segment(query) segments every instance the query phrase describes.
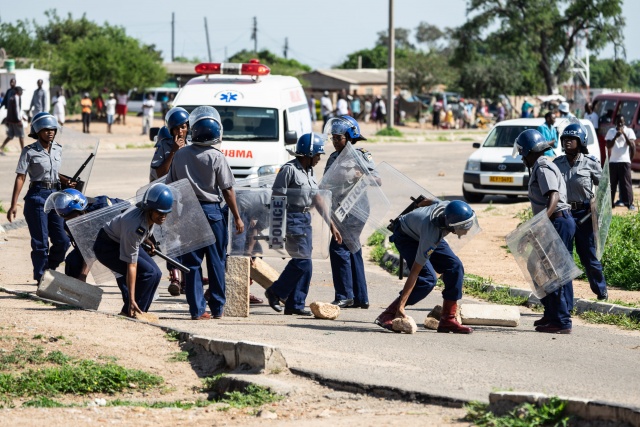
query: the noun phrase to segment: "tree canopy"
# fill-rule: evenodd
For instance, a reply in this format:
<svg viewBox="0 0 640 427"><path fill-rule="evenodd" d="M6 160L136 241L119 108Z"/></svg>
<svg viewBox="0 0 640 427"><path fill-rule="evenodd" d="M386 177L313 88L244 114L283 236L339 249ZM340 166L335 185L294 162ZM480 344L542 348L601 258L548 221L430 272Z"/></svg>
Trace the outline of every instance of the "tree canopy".
<svg viewBox="0 0 640 427"><path fill-rule="evenodd" d="M313 70L310 66L301 63L294 59L287 59L279 56L266 49L256 53L248 50L242 50L231 56L228 61L230 62L247 63L252 59L257 59L262 63L270 67L272 74L298 76L301 74Z"/></svg>

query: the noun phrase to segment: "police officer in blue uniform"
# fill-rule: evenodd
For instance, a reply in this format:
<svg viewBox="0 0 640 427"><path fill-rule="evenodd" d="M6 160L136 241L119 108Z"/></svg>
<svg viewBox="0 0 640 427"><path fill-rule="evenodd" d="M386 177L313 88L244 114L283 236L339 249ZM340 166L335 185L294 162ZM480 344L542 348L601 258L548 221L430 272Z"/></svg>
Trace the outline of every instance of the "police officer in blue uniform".
<svg viewBox="0 0 640 427"><path fill-rule="evenodd" d="M534 215L545 210L548 216L569 252L573 254L573 239L577 225L570 212L571 206L567 202L567 193L566 184L559 169L550 158L544 156L544 152L549 148L549 144L537 130L530 129L522 132L516 139L515 148L522 157L522 161L530 170L530 177L528 187L528 194ZM536 331L546 333L568 334L572 331L571 311L573 307L573 291L572 280L553 292L540 299L544 307L544 316L535 322Z"/></svg>
<svg viewBox="0 0 640 427"><path fill-rule="evenodd" d="M314 204L313 192L295 192L287 191L296 189L307 190L319 189L312 168L319 162L321 154L324 154L324 141L321 135L314 133L303 134L298 140L295 151L296 158L284 164L278 173L273 185L273 194L287 195L287 210L286 214L287 228L287 239L285 243L285 248L291 257L285 268L278 279L265 292L270 307L277 312L282 312L281 300L285 302L284 314L308 316L312 314L304 308L312 275L312 262L311 258L312 246L311 210ZM331 231L336 240L341 243L341 237L335 226L331 223ZM317 206L322 212L322 206Z"/></svg>
<svg viewBox="0 0 640 427"><path fill-rule="evenodd" d="M406 317L404 310L405 306L416 304L427 296L436 285L438 272L444 282L442 315L437 331L443 333L470 334L473 329L460 325L456 320L457 301L462 298L462 289L464 270L462 262L454 253L444 239L449 233L459 237L464 236L474 224L475 214L469 205L461 201L441 201L436 199L422 203L429 206L422 206L398 218L395 222L393 234L389 240L395 244L400 254L412 268L399 297L377 317L374 323L388 330L392 330L392 322L395 317Z"/></svg>
<svg viewBox="0 0 640 427"><path fill-rule="evenodd" d="M144 242L150 246L152 255L155 247L151 239L154 231L154 225L161 225L172 210L174 199L171 190L167 185L158 183L149 187L145 193L140 203L114 218L101 229L94 244L93 249L97 259L108 268L119 275L117 282L122 294L124 304L120 314L132 317L137 313L148 311L162 276L162 272L152 258L140 245Z"/></svg>
<svg viewBox="0 0 640 427"><path fill-rule="evenodd" d="M35 143L28 145L22 150L16 170L16 177L13 190L11 205L7 213L7 219L11 222L16 218L18 197L22 189L27 173L30 179L29 189L24 199L24 214L31 237L31 256L33 267L33 277L38 282L46 269L56 269L64 259L65 255L70 243L63 226L63 220L54 212L44 213L44 204L49 195L65 186L74 187L76 184L58 173L62 160L62 146L54 141L58 128L58 123L54 116L44 111L33 116L29 137L37 139Z"/></svg>
<svg viewBox="0 0 640 427"><path fill-rule="evenodd" d="M89 269L67 225L67 221L88 213L122 202L123 200L116 198L110 198L106 196L98 196L94 198L87 198L78 190L69 188L52 194L45 204L45 213L49 204L64 221L64 228L74 249L66 255L65 262L65 275L81 280L85 282Z"/></svg>
<svg viewBox="0 0 640 427"><path fill-rule="evenodd" d="M228 242L227 225L227 217L229 209L235 218L236 232L241 234L244 230L244 225L240 217L233 187L235 180L224 155L217 147L222 141L223 129L219 114L214 107L202 106L193 110L190 116L191 144L178 151L173 158L166 180L169 183L185 178L190 182L215 235L216 241L213 245L193 251L182 256L182 264L191 269L186 278L186 295L192 320L203 320L222 317L225 301L225 276L226 250ZM209 296L208 303L212 315L206 312L206 301L203 293L202 262L206 255L209 280ZM221 208L220 204L223 197L227 205Z"/></svg>
<svg viewBox="0 0 640 427"><path fill-rule="evenodd" d="M596 295L598 300L607 300L608 296L607 287L603 272L602 265L596 256L595 240L590 209L590 201L594 197L593 184L598 185L602 174L600 163L595 157L589 155L587 147L588 135L584 127L577 123L573 123L565 127L560 138L566 154L558 157L553 161L561 173L566 183L567 193L567 201L571 206L571 213L576 221L575 241L576 249L582 264L586 268L586 273L591 289Z"/></svg>
<svg viewBox="0 0 640 427"><path fill-rule="evenodd" d="M186 139L189 129L189 114L183 107L174 107L168 111L165 117L165 125L160 130L157 137L156 148L150 167L150 181L154 181L165 176L168 172L172 161L175 154L178 150L186 145ZM170 283L168 287L168 292L173 296L177 296L186 292L185 280L181 280L179 270L167 263L167 268L169 272Z"/></svg>
<svg viewBox="0 0 640 427"><path fill-rule="evenodd" d="M362 253L361 249L352 254L345 243L339 244L333 238L330 243L329 251L335 295L335 300L331 303L342 308L352 307L365 309L369 308L369 301ZM366 138L361 135L360 128L356 120L350 116L345 115L330 119L325 126L324 134L331 137L335 150L328 159L324 170L326 174L348 142L352 145L359 141L366 141ZM344 225L353 231L354 236L359 235L365 224L359 219L349 214ZM370 152L362 148L355 149L371 172L376 169Z"/></svg>

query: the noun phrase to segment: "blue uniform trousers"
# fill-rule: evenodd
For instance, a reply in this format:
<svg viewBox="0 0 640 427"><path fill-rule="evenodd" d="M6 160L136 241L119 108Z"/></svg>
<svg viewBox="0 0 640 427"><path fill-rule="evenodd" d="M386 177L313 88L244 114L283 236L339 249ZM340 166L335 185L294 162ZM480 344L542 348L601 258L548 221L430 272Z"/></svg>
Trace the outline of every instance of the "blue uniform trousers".
<svg viewBox="0 0 640 427"><path fill-rule="evenodd" d="M435 286L437 281L437 273L441 274L445 286L442 294L444 300L457 301L462 298L462 289L464 274L464 269L461 261L453 252L445 240L442 239L421 270L419 274L414 288L407 301L407 305L414 305L426 297L432 290ZM403 232L399 223L395 229L390 241L394 243L400 254L406 261L409 268L413 265L420 243Z"/></svg>
<svg viewBox="0 0 640 427"><path fill-rule="evenodd" d="M67 256L65 259L65 275L70 276L68 277L78 278L82 272L82 269L84 265L84 259L79 249L75 247Z"/></svg>
<svg viewBox="0 0 640 427"><path fill-rule="evenodd" d="M596 248L591 215L583 224L577 222L590 212L586 209L581 210L573 210L572 215L576 221L575 241L576 249L583 267L584 266L591 290L599 297L604 297L607 293L607 287L603 272L602 263L596 258Z"/></svg>
<svg viewBox="0 0 640 427"><path fill-rule="evenodd" d="M287 212L287 235L286 248L289 254L293 257L288 263L278 279L272 285L269 290L281 300L285 302L285 309L304 309L307 296L312 275L312 260L310 259L312 250L312 240L311 217L310 213L295 213Z"/></svg>
<svg viewBox="0 0 640 427"><path fill-rule="evenodd" d="M211 296L208 302L212 316L217 317L222 315L226 300L225 293L225 282L226 250L228 241L227 218L228 207L221 208L219 203L209 203L201 202L202 208L216 239L214 244L185 254L181 256L182 263L191 270L186 276L186 296L192 318L197 318L205 313L207 302L204 297L202 273L202 262L205 257L209 281L209 288Z"/></svg>
<svg viewBox="0 0 640 427"><path fill-rule="evenodd" d="M64 229L64 220L53 210L47 214L44 211L44 205L46 200L55 190L42 189L34 185L27 193L25 197L24 214L27 223L31 238L31 256L35 281L39 280L46 269L50 269L55 270L64 260L66 252L70 245L70 241ZM49 247L49 239L51 242L51 247Z"/></svg>
<svg viewBox="0 0 640 427"><path fill-rule="evenodd" d="M93 248L97 259L104 265L115 273L122 275L116 279L122 295L124 304L122 310L123 312L128 313L129 303L129 290L126 283L126 279L128 267L128 263L120 259L120 244L109 238L105 231L101 230L95 243ZM162 273L160 269L148 254L141 248L138 255L136 281L135 300L138 306L143 312L147 312L152 302L156 291L162 277Z"/></svg>
<svg viewBox="0 0 640 427"><path fill-rule="evenodd" d="M360 248L356 253L351 253L345 244L339 244L332 238L330 244L329 253L332 271L333 282L335 290L335 300L354 299L355 304L369 303L362 251Z"/></svg>
<svg viewBox="0 0 640 427"><path fill-rule="evenodd" d="M554 326L558 326L564 329L570 329L572 326L571 315L570 313L573 308L573 290L572 281L569 281L554 292L545 296L541 300L544 307L544 315ZM562 215L553 219L552 222L561 239L571 255L573 252L573 240L576 228L576 222L568 211L564 210Z"/></svg>

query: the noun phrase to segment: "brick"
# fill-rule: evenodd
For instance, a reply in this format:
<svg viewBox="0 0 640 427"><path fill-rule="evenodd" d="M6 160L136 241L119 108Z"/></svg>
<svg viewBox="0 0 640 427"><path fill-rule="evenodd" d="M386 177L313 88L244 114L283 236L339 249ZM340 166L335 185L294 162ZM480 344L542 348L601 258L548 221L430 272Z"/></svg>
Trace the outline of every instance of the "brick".
<svg viewBox="0 0 640 427"><path fill-rule="evenodd" d="M479 304L461 304L461 314L462 324L469 325L501 326L512 327L518 327L520 320L520 312L518 307L503 305Z"/></svg>
<svg viewBox="0 0 640 427"><path fill-rule="evenodd" d="M268 289L278 278L280 274L268 264L260 258L257 258L251 261L250 270L250 277L253 281L257 283L265 289Z"/></svg>
<svg viewBox="0 0 640 427"><path fill-rule="evenodd" d="M225 317L249 317L249 288L250 284L249 277L249 271L250 257L230 256L227 260L226 283L226 301L224 311Z"/></svg>
<svg viewBox="0 0 640 427"><path fill-rule="evenodd" d="M315 317L321 319L335 320L340 314L340 307L332 304L320 302L312 302L309 307Z"/></svg>
<svg viewBox="0 0 640 427"><path fill-rule="evenodd" d="M248 366L252 370L260 372L266 372L279 371L287 369L287 364L285 359L281 352L278 348L264 344L240 341L235 345L238 366L244 365Z"/></svg>
<svg viewBox="0 0 640 427"><path fill-rule="evenodd" d="M86 309L97 310L101 302L103 291L100 287L94 286L52 270L46 270L40 281L36 294L41 297Z"/></svg>

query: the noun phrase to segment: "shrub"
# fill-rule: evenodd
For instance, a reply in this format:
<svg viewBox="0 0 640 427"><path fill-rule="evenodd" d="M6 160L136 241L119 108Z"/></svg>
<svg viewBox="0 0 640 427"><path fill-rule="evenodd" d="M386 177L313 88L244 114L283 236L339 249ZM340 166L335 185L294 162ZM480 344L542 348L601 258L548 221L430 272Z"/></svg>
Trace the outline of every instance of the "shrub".
<svg viewBox="0 0 640 427"><path fill-rule="evenodd" d="M620 216L616 215L613 216L602 260L604 274L608 284L612 286L620 287L627 290L640 290L640 214Z"/></svg>
<svg viewBox="0 0 640 427"><path fill-rule="evenodd" d="M401 132L395 128L384 128L382 129L376 133L376 136L384 136L397 137L401 137L403 136L402 132Z"/></svg>

